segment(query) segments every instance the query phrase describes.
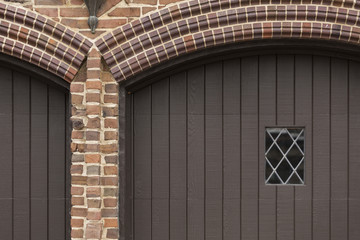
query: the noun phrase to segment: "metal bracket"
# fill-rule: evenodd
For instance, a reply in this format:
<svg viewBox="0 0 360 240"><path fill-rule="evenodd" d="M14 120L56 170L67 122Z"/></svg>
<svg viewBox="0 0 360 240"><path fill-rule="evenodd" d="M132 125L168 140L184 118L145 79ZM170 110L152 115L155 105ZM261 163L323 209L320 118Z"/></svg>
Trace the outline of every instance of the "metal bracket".
<svg viewBox="0 0 360 240"><path fill-rule="evenodd" d="M98 24L98 20L97 16L96 16L99 9L103 2L105 2L105 0L84 0L85 3L88 9L90 15L88 20L88 24L93 34L95 33L95 30Z"/></svg>

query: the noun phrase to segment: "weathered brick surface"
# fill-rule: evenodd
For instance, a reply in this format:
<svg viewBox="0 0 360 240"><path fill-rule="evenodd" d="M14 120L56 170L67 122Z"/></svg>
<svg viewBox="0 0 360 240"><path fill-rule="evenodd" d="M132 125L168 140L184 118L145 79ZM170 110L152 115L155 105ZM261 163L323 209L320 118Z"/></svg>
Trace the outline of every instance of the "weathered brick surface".
<svg viewBox="0 0 360 240"><path fill-rule="evenodd" d="M110 119L104 112L104 109L113 108L118 108L118 92L111 93L110 101L103 101L106 94L107 85L111 85L115 89L117 89L117 84L108 69L102 65L101 56L98 50L94 49L89 52L86 64L88 68L85 74L85 81L73 81L70 90L75 96L72 101L72 107L75 109L72 117L73 121L73 135L72 139L74 146L72 150L74 151L73 157L75 161L72 166L73 194L72 202L75 215L73 215L73 220L82 219L83 225L76 227L72 226L74 230L82 229L82 231L74 232L73 236L80 236L82 233L86 239L112 239L105 236L114 236L114 233L108 231L118 227L114 222L109 222L105 224L103 213L103 208L106 208L117 222L117 217L113 214L118 212L117 205L113 202L104 201L111 195L111 199L117 203L118 200L117 191L118 182L117 161L107 162L105 159L117 154L118 149L116 139L118 128L117 124L108 125L108 122L118 122L117 115L113 114ZM81 207L86 208L86 213L81 210L77 210ZM85 115L81 114L80 110L85 110ZM106 76L106 81L103 81L102 76ZM106 132L114 132L111 136ZM101 176L110 176L105 179ZM78 77L84 78L83 74ZM75 124L79 122L84 124Z"/></svg>
<svg viewBox="0 0 360 240"><path fill-rule="evenodd" d="M101 202L103 202L99 199L88 199L87 202L88 207L91 208L100 208L101 206Z"/></svg>
<svg viewBox="0 0 360 240"><path fill-rule="evenodd" d="M35 4L38 5L61 5L65 3L64 0L35 0Z"/></svg>
<svg viewBox="0 0 360 240"><path fill-rule="evenodd" d="M104 138L106 140L117 140L118 138L118 132L114 131L105 131Z"/></svg>
<svg viewBox="0 0 360 240"><path fill-rule="evenodd" d="M118 239L119 235L119 229L109 229L107 232L106 238L107 237L109 239Z"/></svg>
<svg viewBox="0 0 360 240"><path fill-rule="evenodd" d="M87 214L88 209L86 208L80 208L72 207L71 212L71 216L76 217L85 217Z"/></svg>
<svg viewBox="0 0 360 240"><path fill-rule="evenodd" d="M111 218L109 219L105 219L104 223L104 227L108 227L117 228L118 226L118 219L116 218Z"/></svg>
<svg viewBox="0 0 360 240"><path fill-rule="evenodd" d="M98 117L89 117L87 120L87 128L91 129L94 128L100 128L100 118Z"/></svg>
<svg viewBox="0 0 360 240"><path fill-rule="evenodd" d="M89 221L89 222L86 227L86 230L85 235L86 239L100 239L102 235L102 232L103 228L102 223L101 223L97 221Z"/></svg>
<svg viewBox="0 0 360 240"><path fill-rule="evenodd" d="M71 226L76 228L77 227L83 227L84 221L83 219L72 219L71 222Z"/></svg>
<svg viewBox="0 0 360 240"><path fill-rule="evenodd" d="M120 7L115 9L108 14L110 16L127 17L139 17L140 15L141 9L139 7L125 8Z"/></svg>
<svg viewBox="0 0 360 240"><path fill-rule="evenodd" d="M48 16L51 17L56 18L60 15L59 14L58 8L36 8L36 11L42 15Z"/></svg>
<svg viewBox="0 0 360 240"><path fill-rule="evenodd" d="M92 211L88 211L87 218L89 220L101 220L101 211L97 210L93 211L95 210L90 210Z"/></svg>
<svg viewBox="0 0 360 240"><path fill-rule="evenodd" d="M107 207L116 207L117 205L118 199L114 198L105 198L104 201L104 206Z"/></svg>
<svg viewBox="0 0 360 240"><path fill-rule="evenodd" d="M73 196L71 200L72 205L83 206L84 204L84 198L82 197L75 197Z"/></svg>
<svg viewBox="0 0 360 240"><path fill-rule="evenodd" d="M83 165L74 165L74 163L71 167L71 174L82 174L83 172Z"/></svg>
<svg viewBox="0 0 360 240"><path fill-rule="evenodd" d="M100 166L94 165L89 165L91 166L87 166L87 175L99 175L100 173Z"/></svg>
<svg viewBox="0 0 360 240"><path fill-rule="evenodd" d="M71 230L71 237L76 239L77 238L83 238L83 230L81 229L75 229L75 228Z"/></svg>
<svg viewBox="0 0 360 240"><path fill-rule="evenodd" d="M101 155L99 154L86 154L85 157L85 162L88 163L100 163L101 159Z"/></svg>
<svg viewBox="0 0 360 240"><path fill-rule="evenodd" d="M60 11L60 17L73 17L86 16L88 15L88 11L87 8L83 7L70 7L66 8L61 8Z"/></svg>
<svg viewBox="0 0 360 240"><path fill-rule="evenodd" d="M99 186L100 184L100 178L101 177L97 176L92 175L94 176L89 175L87 178L87 186Z"/></svg>
<svg viewBox="0 0 360 240"><path fill-rule="evenodd" d="M72 187L71 190L71 194L74 195L83 195L84 191L84 188L82 187Z"/></svg>

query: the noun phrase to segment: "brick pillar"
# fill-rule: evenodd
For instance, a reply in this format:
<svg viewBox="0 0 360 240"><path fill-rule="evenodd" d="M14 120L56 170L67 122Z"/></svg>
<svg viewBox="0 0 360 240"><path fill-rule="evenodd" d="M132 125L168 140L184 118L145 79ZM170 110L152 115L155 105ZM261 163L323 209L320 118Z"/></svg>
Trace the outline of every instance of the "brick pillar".
<svg viewBox="0 0 360 240"><path fill-rule="evenodd" d="M92 49L88 57L86 65L79 72L76 78L71 84L72 106L72 120L73 124L72 139L72 165L71 169L72 181L72 206L71 215L72 239L118 239L118 85L107 68L102 62L100 54L96 49Z"/></svg>

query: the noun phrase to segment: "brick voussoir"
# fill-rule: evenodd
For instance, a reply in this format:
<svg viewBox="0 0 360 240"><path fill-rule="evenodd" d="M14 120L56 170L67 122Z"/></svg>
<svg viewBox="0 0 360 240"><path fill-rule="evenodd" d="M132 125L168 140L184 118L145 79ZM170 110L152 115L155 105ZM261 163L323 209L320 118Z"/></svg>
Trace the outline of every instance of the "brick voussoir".
<svg viewBox="0 0 360 240"><path fill-rule="evenodd" d="M129 31L132 23L127 24L116 30L117 35L124 35L123 41L116 40L117 44L113 44L104 48L106 40L115 37L110 33L96 42L102 54L106 56L105 60L109 66L117 81L124 80L154 65L195 50L194 45L198 51L203 48L222 45L228 43L246 40L266 38L308 38L313 35L313 38L324 39L333 39L355 44L354 37L355 26L356 22L348 18L348 8L335 8L331 6L310 4L301 6L288 4L283 4L264 6L253 6L249 5L233 8L229 5L219 7L219 1L208 1L206 5L203 0L199 6L197 0L189 2L182 2L177 5L182 17L175 21L170 21L173 10L165 9L138 20L145 26L148 21L154 28L146 32L140 31ZM191 7L199 7L208 10L208 5L212 5L209 11L196 11L192 14L187 14ZM146 55L150 49L156 51L157 61L150 60L154 57ZM331 28L330 36L324 34L316 35L324 28ZM150 40L151 45L140 45L147 36ZM186 51L177 51L179 44L184 44ZM194 43L187 40L188 36L197 36ZM240 36L234 26L243 28ZM351 10L351 16L358 15L359 11ZM321 23L315 28L312 23ZM150 64L144 60L144 53ZM178 32L180 37L173 33ZM119 52L120 48L124 54ZM320 17L325 14L325 18ZM270 27L267 23L272 23ZM228 31L233 28L233 32Z"/></svg>
<svg viewBox="0 0 360 240"><path fill-rule="evenodd" d="M63 78L67 81L72 81L80 67L81 63L85 58L88 51L93 43L80 34L68 29L64 26L50 19L22 7L0 3L0 17L1 25L0 32L5 39L14 40L14 44L10 41L4 41L3 50L15 48L15 51L3 51L3 52L39 66ZM26 47L20 47L22 43ZM51 57L42 57L44 56L53 56ZM40 53L33 54L38 51Z"/></svg>

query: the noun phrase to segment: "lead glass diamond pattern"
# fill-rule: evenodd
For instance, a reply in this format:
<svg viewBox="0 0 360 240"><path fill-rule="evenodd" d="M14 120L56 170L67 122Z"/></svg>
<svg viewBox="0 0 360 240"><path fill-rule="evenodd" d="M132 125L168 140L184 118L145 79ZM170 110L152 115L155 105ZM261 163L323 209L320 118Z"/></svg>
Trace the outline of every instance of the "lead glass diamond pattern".
<svg viewBox="0 0 360 240"><path fill-rule="evenodd" d="M282 185L287 184L299 185L304 184L304 128L266 128L265 139L265 157L266 161L265 170L265 176L266 184L278 184Z"/></svg>

